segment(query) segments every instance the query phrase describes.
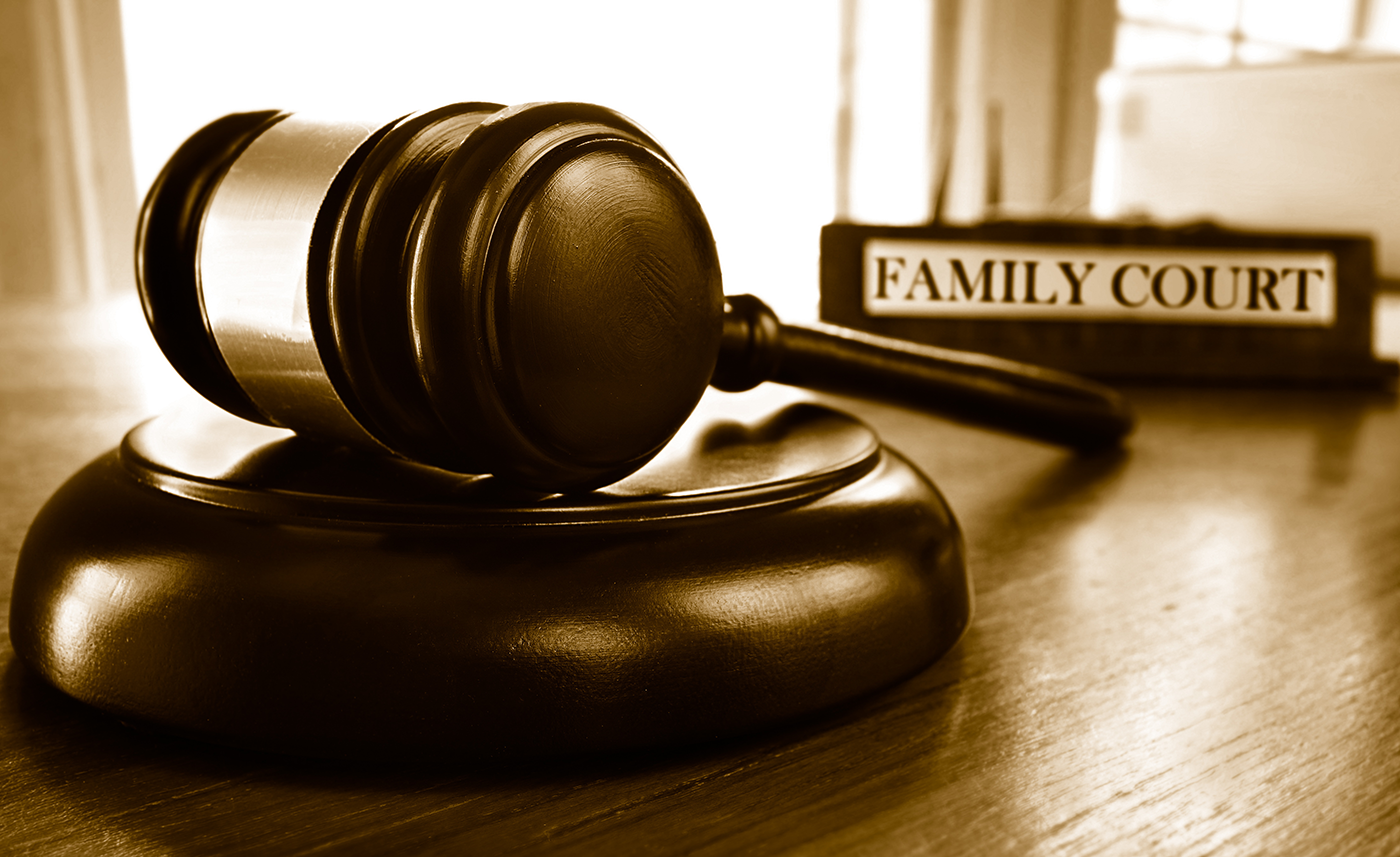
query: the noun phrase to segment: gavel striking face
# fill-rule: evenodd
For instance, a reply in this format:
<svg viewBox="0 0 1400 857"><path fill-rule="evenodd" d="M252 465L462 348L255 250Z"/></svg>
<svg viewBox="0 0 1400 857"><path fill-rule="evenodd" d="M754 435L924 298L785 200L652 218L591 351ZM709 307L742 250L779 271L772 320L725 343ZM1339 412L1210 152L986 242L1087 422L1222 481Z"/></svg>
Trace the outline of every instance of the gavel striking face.
<svg viewBox="0 0 1400 857"><path fill-rule="evenodd" d="M543 492L584 490L622 479L654 457L688 417L708 384L742 390L768 378L800 384L803 378L783 378L782 327L760 302L742 295L726 305L714 240L698 202L670 156L636 124L605 107L560 102L506 108L498 104L461 103L372 126L275 112L224 116L194 134L167 163L144 202L137 239L138 284L154 338L182 377L202 395L238 417L465 473L488 473ZM1110 401L1107 429L1017 427L1077 446L1117 438L1132 424L1120 402ZM1058 401L1049 409L1105 412L1102 390L1071 389L1068 403ZM1064 400L1063 378L1034 378L1035 394ZM788 374L802 375L803 343L788 348Z"/></svg>

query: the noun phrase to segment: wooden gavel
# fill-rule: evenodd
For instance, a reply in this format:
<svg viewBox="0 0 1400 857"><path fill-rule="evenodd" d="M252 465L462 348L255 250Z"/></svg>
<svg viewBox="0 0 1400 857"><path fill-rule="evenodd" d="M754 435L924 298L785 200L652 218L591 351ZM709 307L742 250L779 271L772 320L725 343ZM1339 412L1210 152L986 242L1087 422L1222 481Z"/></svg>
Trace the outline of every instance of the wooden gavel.
<svg viewBox="0 0 1400 857"><path fill-rule="evenodd" d="M175 369L200 394L241 418L465 473L489 473L542 492L587 490L619 480L652 459L690 415L707 385L736 392L772 380L832 392L885 398L1067 446L1093 448L1117 443L1131 430L1134 418L1118 393L1084 379L1018 363L830 329L783 325L758 298L723 295L717 249L700 205L674 162L644 130L612 110L592 105L460 103L378 124L336 121L274 111L226 115L195 133L172 156L145 199L137 237L137 279L150 330Z"/></svg>

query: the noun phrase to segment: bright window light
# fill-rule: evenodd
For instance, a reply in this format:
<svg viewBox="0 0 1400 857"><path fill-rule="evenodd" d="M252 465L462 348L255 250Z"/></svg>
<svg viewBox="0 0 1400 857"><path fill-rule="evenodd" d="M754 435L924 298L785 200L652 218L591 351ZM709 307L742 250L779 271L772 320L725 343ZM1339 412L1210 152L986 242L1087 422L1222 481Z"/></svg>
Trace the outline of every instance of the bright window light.
<svg viewBox="0 0 1400 857"><path fill-rule="evenodd" d="M137 184L144 191L171 152L194 130L228 112L273 108L312 111L375 119L459 101L522 102L568 100L595 102L620 111L647 128L680 164L706 211L719 246L728 292L753 292L796 320L816 317L818 231L834 214L834 140L839 18L836 0L714 0L701 4L666 4L645 0L517 0L507 3L468 3L425 0L302 2L295 0L241 0L237 3L192 3L185 0L122 0Z"/></svg>

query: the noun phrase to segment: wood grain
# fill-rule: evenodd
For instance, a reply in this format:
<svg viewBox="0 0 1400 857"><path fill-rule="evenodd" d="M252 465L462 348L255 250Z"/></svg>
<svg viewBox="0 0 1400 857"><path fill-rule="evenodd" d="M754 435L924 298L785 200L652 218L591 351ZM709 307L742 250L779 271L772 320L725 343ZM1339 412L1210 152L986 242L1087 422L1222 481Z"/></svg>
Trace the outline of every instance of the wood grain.
<svg viewBox="0 0 1400 857"><path fill-rule="evenodd" d="M892 691L774 733L662 753L495 768L358 766L252 754L154 736L129 729L50 690L0 648L0 852L142 854L591 854L1388 854L1400 850L1400 420L1393 395L1355 392L1131 389L1142 423L1127 453L1086 458L889 407L828 399L859 414L938 482L964 525L978 598L973 628L949 657ZM6 604L9 572L29 520L58 483L162 404L160 365L140 337L116 333L111 319L133 309L0 304L0 540Z"/></svg>

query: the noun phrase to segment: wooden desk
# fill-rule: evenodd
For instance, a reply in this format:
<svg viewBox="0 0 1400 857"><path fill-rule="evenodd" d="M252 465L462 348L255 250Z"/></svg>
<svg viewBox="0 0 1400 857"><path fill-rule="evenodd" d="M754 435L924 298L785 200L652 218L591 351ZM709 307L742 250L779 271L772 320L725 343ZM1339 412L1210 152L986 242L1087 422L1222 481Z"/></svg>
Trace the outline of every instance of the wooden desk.
<svg viewBox="0 0 1400 857"><path fill-rule="evenodd" d="M1394 397L1371 392L1131 390L1143 422L1127 455L1085 459L891 408L845 402L935 479L965 526L978 602L973 628L951 655L904 685L814 721L729 743L639 756L500 768L355 766L230 751L135 732L52 691L16 662L7 641L0 641L0 853L205 854L607 853L612 854L1190 854L1223 853L1376 854L1400 852L1400 417ZM0 589L8 606L9 574L29 521L58 484L161 404L168 372L141 333L121 334L109 319L138 314L130 301L95 309L0 305Z"/></svg>

